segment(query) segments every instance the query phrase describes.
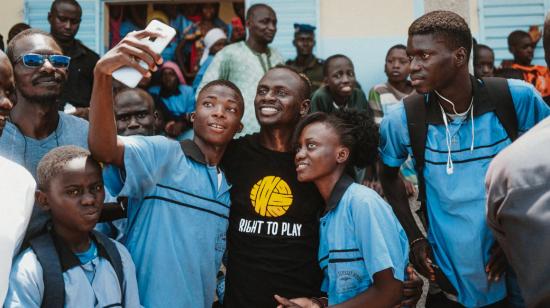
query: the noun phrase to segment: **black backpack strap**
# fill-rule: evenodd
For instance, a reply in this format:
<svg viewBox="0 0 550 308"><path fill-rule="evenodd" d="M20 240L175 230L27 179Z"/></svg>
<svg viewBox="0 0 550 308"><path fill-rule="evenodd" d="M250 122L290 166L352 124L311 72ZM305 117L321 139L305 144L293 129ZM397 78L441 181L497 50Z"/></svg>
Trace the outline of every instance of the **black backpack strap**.
<svg viewBox="0 0 550 308"><path fill-rule="evenodd" d="M52 238L50 233L47 232L30 240L30 246L36 255L38 260L41 265L43 271L44 293L41 306L43 308L63 308L65 301L65 289L62 269L59 256L57 252Z"/></svg>
<svg viewBox="0 0 550 308"><path fill-rule="evenodd" d="M490 98L494 103L496 107L495 113L506 131L507 134L511 141L515 141L518 137L519 126L516 111L507 80L508 79L493 77L486 77L482 79L487 89Z"/></svg>
<svg viewBox="0 0 550 308"><path fill-rule="evenodd" d="M424 224L427 225L426 199L425 184L423 173L425 162L425 148L427 132L426 112L427 110L425 100L425 96L420 94L414 94L404 98L404 105L407 121L410 143L414 159L415 159L415 170L416 170L419 187L418 199L421 203L421 209L424 215L420 216L424 218Z"/></svg>
<svg viewBox="0 0 550 308"><path fill-rule="evenodd" d="M109 260L114 269L118 279L121 292L121 299L122 307L124 307L125 292L124 287L124 276L122 260L120 253L117 248L115 243L109 239L106 235L94 230L92 233L94 235L96 242L101 248L105 250Z"/></svg>

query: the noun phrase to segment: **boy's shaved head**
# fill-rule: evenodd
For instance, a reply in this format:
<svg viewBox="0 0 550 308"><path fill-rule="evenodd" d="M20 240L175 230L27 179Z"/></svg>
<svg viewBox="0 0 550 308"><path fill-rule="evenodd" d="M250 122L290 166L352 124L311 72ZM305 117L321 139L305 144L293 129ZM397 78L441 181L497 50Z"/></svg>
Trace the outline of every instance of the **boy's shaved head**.
<svg viewBox="0 0 550 308"><path fill-rule="evenodd" d="M217 86L221 86L229 88L233 90L236 94L236 98L238 98L238 101L241 106L244 106L244 99L242 93L238 87L233 83L231 81L219 79L220 80L214 80L208 83L200 90L198 95L196 96L198 97L207 90L212 87ZM198 99L196 103L200 102L199 101Z"/></svg>
<svg viewBox="0 0 550 308"><path fill-rule="evenodd" d="M455 13L450 11L443 11L439 10L430 12L418 18L412 23L408 30L409 37L416 35L433 35L443 39L446 43L447 47L453 50L463 47L466 51L469 58L472 47L472 39L471 32L466 22L462 17Z"/></svg>
<svg viewBox="0 0 550 308"><path fill-rule="evenodd" d="M323 76L326 77L328 76L328 72L331 62L337 59L342 58L348 60L352 65L353 67L353 63L350 58L345 55L341 54L334 54L336 55L329 56L325 61L323 65Z"/></svg>
<svg viewBox="0 0 550 308"><path fill-rule="evenodd" d="M507 39L507 42L509 47L516 46L522 39L527 38L531 39L530 35L526 32L521 30L517 30L510 33Z"/></svg>
<svg viewBox="0 0 550 308"><path fill-rule="evenodd" d="M62 146L55 148L46 154L41 160L37 168L37 176L38 188L43 191L48 189L49 184L53 178L57 176L63 169L67 163L77 158L85 157L93 160L99 169L101 169L100 165L92 158L89 151L81 147L69 145L70 146Z"/></svg>
<svg viewBox="0 0 550 308"><path fill-rule="evenodd" d="M269 10L274 14L275 14L275 10L274 12L273 8L266 4L262 3L258 3L249 7L249 8L246 13L246 20L248 20L253 16L256 11L256 10L264 8Z"/></svg>
<svg viewBox="0 0 550 308"><path fill-rule="evenodd" d="M269 70L271 70L280 69L285 70L298 77L300 81L300 89L299 91L301 95L302 100L309 99L311 95L311 83L308 77L304 74L300 73L290 66L279 64Z"/></svg>

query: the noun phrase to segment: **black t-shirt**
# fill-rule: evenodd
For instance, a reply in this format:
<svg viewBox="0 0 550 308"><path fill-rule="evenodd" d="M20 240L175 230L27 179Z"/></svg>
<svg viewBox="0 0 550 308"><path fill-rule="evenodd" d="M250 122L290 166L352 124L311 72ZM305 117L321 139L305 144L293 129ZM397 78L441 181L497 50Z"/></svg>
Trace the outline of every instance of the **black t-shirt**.
<svg viewBox="0 0 550 308"><path fill-rule="evenodd" d="M231 206L228 235L228 260L224 303L225 307L277 307L273 295L278 294L289 298L319 296L322 276L317 260L319 240L319 216L323 201L315 186L310 183L298 183L294 162L294 154L268 150L259 144L258 135L254 134L233 141L226 150L222 164L227 177L232 186L231 191Z"/></svg>
<svg viewBox="0 0 550 308"><path fill-rule="evenodd" d="M89 107L89 103L93 85L93 71L95 66L99 59L99 56L80 42L79 40L75 40L73 46L64 50L64 54L71 57L71 61L68 70L67 80L64 85L60 98L61 105L64 106L67 102L76 107Z"/></svg>

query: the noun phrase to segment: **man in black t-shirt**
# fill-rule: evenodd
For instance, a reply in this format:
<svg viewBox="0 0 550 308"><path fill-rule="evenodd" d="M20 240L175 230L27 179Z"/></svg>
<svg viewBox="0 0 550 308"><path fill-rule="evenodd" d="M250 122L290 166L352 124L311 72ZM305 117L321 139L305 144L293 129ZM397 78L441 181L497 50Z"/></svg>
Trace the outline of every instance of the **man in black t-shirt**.
<svg viewBox="0 0 550 308"><path fill-rule="evenodd" d="M294 160L294 147L292 143L292 136L297 123L309 110L310 85L308 80L289 67L282 66L270 69L259 82L254 103L256 117L260 125L260 132L252 135L247 135L230 143L225 152L222 163L226 176L231 184L231 206L227 236L227 247L228 255L223 306L229 308L238 307L253 308L276 307L275 294L288 298L305 297L319 297L321 292L322 273L318 264L319 230L319 218L324 205L323 200L313 183L298 183ZM415 306L422 292L422 282L410 269L408 280L404 284L403 306Z"/></svg>
<svg viewBox="0 0 550 308"><path fill-rule="evenodd" d="M222 164L231 185L231 208L228 235L228 258L224 307L276 307L274 293L291 298L302 296L319 297L322 275L317 259L319 237L318 232L319 216L323 201L314 185L298 182L294 162L294 153L291 140L294 129L300 118L308 112L310 87L308 81L291 69L280 67L269 70L259 83L254 103L256 116L261 127L260 132L237 139L227 147Z"/></svg>

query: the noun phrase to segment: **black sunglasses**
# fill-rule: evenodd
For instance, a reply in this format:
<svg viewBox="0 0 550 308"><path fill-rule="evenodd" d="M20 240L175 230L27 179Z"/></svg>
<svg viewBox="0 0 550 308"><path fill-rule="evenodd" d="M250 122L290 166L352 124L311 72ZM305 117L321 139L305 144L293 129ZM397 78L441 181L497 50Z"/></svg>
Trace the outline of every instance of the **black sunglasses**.
<svg viewBox="0 0 550 308"><path fill-rule="evenodd" d="M56 68L68 68L71 58L67 56L61 55L45 55L39 54L29 53L21 56L14 62L17 63L21 60L25 66L30 68L34 68L41 67L45 63L45 59L48 59L52 66Z"/></svg>

